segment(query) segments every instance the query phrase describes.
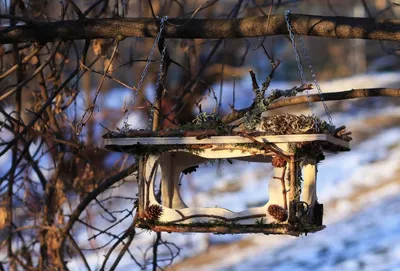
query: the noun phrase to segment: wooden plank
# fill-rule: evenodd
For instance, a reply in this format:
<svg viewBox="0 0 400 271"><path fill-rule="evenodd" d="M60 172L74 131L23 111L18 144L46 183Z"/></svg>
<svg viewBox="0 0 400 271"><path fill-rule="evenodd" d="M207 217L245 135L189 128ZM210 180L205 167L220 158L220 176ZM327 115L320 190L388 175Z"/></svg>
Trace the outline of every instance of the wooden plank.
<svg viewBox="0 0 400 271"><path fill-rule="evenodd" d="M249 143L254 143L251 139L239 136L212 136L212 137L199 140L195 137L139 137L117 138L108 138L104 139L104 145L130 146L139 144L146 145L190 145L213 144L226 144ZM297 134L295 135L284 135L262 136L254 137L257 141L267 143L284 143L297 142L320 141L326 141L345 148L349 148L349 142L340 139L327 134Z"/></svg>
<svg viewBox="0 0 400 271"><path fill-rule="evenodd" d="M329 135L325 135L327 136L327 140L325 140L333 144L344 147L345 148L350 149L350 144L349 142L333 136L328 134Z"/></svg>
<svg viewBox="0 0 400 271"><path fill-rule="evenodd" d="M174 225L155 225L150 227L150 229L156 232L191 232L206 233L229 234L256 233L286 235L299 236L305 233L313 233L324 229L326 226L312 226L308 227L304 225L299 229L287 224L270 224L265 227L261 227L258 225L242 227L237 228L228 226L208 226L176 224ZM139 223L138 227L142 227ZM145 225L144 228L148 228Z"/></svg>

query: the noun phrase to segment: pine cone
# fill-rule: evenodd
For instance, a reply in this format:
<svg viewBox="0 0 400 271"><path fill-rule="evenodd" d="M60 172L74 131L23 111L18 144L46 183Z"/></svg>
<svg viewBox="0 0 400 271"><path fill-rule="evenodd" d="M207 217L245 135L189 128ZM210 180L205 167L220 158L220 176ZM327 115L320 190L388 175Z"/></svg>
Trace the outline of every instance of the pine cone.
<svg viewBox="0 0 400 271"><path fill-rule="evenodd" d="M272 217L280 222L283 222L287 220L288 218L288 214L286 210L282 207L278 205L274 204L273 204L268 207L268 212Z"/></svg>
<svg viewBox="0 0 400 271"><path fill-rule="evenodd" d="M278 156L273 156L272 160L272 164L275 168L276 167L280 168L286 166L287 163L282 157Z"/></svg>
<svg viewBox="0 0 400 271"><path fill-rule="evenodd" d="M144 217L148 220L157 221L161 216L163 211L162 206L156 205L151 205L146 209L144 213Z"/></svg>

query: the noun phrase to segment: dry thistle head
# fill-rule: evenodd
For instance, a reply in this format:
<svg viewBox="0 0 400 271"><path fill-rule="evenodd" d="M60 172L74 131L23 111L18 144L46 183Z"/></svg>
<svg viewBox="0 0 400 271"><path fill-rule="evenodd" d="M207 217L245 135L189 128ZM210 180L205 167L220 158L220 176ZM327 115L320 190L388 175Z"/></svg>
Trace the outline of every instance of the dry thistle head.
<svg viewBox="0 0 400 271"><path fill-rule="evenodd" d="M268 213L275 219L280 222L283 222L287 220L288 218L288 212L284 208L280 206L275 204L271 204L268 208Z"/></svg>
<svg viewBox="0 0 400 271"><path fill-rule="evenodd" d="M279 156L273 156L272 161L272 165L275 167L280 168L285 167L287 163L285 159Z"/></svg>

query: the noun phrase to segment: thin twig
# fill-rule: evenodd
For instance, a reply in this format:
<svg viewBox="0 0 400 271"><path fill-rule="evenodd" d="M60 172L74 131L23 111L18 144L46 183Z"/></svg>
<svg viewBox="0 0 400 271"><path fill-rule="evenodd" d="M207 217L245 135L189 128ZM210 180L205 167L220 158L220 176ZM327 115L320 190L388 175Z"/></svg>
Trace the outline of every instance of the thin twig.
<svg viewBox="0 0 400 271"><path fill-rule="evenodd" d="M24 86L28 83L46 67L53 58L55 54L56 54L58 49L61 44L62 43L58 42L54 45L53 50L48 59L39 67L28 77L26 78L15 87L10 90L6 93L1 96L0 97L0 102L7 98L16 93L18 89L23 87Z"/></svg>
<svg viewBox="0 0 400 271"><path fill-rule="evenodd" d="M0 75L0 79L4 79L20 67L21 67L21 65L25 64L40 51L43 46L38 46L33 50L25 57L22 60L20 64L16 64L12 67L6 71L2 74Z"/></svg>
<svg viewBox="0 0 400 271"><path fill-rule="evenodd" d="M86 124L91 118L94 112L94 110L96 106L96 101L98 97L99 93L104 82L108 71L111 66L115 56L119 44L119 40L117 40L109 62L106 68L99 84L95 93L95 96L92 103L85 111L80 122L76 125L76 134L79 135Z"/></svg>
<svg viewBox="0 0 400 271"><path fill-rule="evenodd" d="M68 1L72 6L73 9L78 16L78 17L80 21L84 21L86 18L85 16L79 8L74 2L73 0L68 0Z"/></svg>

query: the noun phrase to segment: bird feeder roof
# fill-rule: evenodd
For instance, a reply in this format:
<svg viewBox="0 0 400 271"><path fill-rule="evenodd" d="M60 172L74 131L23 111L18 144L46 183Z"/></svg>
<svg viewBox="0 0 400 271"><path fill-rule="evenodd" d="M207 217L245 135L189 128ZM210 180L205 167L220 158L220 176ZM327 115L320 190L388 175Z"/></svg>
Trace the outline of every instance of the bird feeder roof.
<svg viewBox="0 0 400 271"><path fill-rule="evenodd" d="M283 114L264 117L256 124L254 129L248 130L244 125L240 124L235 126L226 124L213 119L204 121L199 123L194 122L174 129L169 129L156 131L142 130L128 130L116 132L110 132L104 135L104 146L108 149L130 153L149 153L170 151L172 149L200 150L211 145L225 145L236 146L243 143L242 147L254 148L258 144L262 145L269 144L281 144L286 143L293 144L300 143L304 145L317 145L322 151L333 152L346 151L350 149L349 142L351 139L348 135L342 136L336 129L325 122L310 116L299 115Z"/></svg>

